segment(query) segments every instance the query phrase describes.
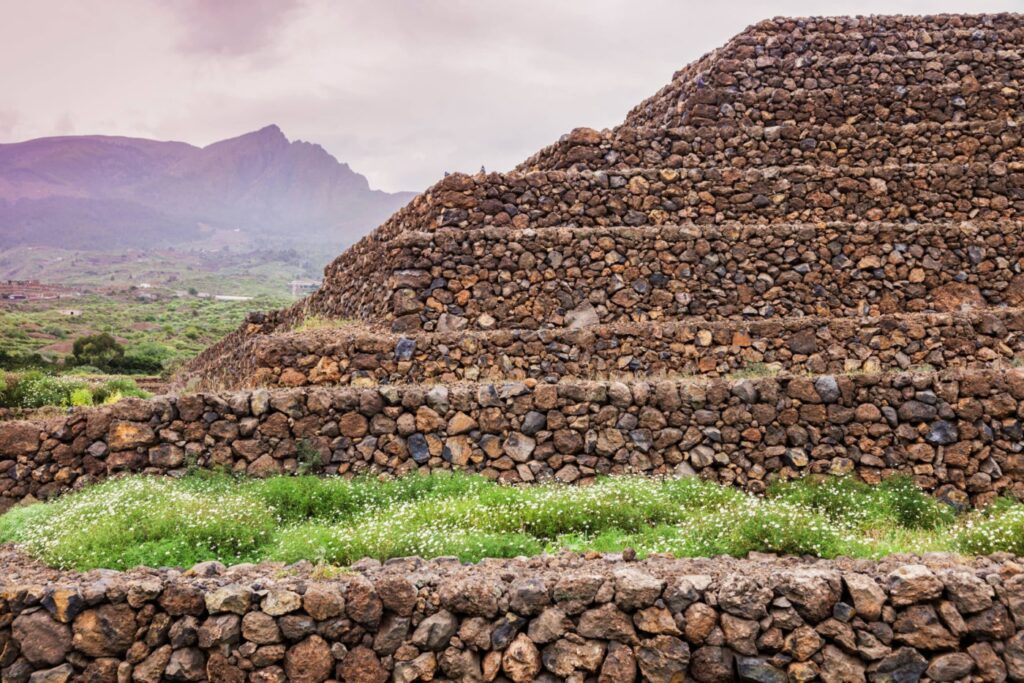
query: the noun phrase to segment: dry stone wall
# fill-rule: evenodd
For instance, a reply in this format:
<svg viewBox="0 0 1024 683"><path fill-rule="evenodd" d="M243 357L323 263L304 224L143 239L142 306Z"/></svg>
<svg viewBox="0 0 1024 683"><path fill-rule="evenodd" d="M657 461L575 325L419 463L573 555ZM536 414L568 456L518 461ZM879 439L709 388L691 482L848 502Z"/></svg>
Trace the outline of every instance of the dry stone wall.
<svg viewBox="0 0 1024 683"><path fill-rule="evenodd" d="M386 286L378 290L374 307L350 311L363 319L389 321L394 331L551 327L659 320L776 318L807 315L858 316L931 310L950 311L966 307L1017 306L1024 302L1024 243L1019 222L903 225L882 223L757 226L678 226L596 229L556 228L522 231L499 228L404 234L381 247L381 256L393 270ZM305 312L319 312L329 299L311 297Z"/></svg>
<svg viewBox="0 0 1024 683"><path fill-rule="evenodd" d="M1003 165L973 164L909 164L869 167L840 165L832 167L805 166L756 168L633 169L614 173L549 171L522 174L450 175L407 206L382 227L389 238L407 230L424 231L447 227L511 226L518 229L556 226L663 225L689 222L714 223L728 222L773 223L801 221L922 220L1013 219L1021 214L1024 184L1018 162Z"/></svg>
<svg viewBox="0 0 1024 683"><path fill-rule="evenodd" d="M767 20L751 27L708 56L677 73L670 84L634 108L627 117L623 127L676 126L707 119L717 122L744 119L755 122L794 120L808 121L823 120L833 113L831 102L841 107L847 88L875 84L880 101L855 112L858 119L876 117L890 109L900 111L902 94L893 86L924 84L944 88L949 100L975 93L997 73L1010 80L1005 85L1013 90L1019 75L1019 47L1024 41L1020 15L1007 14L970 17L959 16L780 19ZM931 106L915 111L917 121L935 116L945 121L943 107ZM967 111L963 107L960 114L982 118L999 116L1001 109ZM734 93L753 88L755 97L732 103L729 98ZM861 73L851 74L850 62L866 64ZM831 93L833 97L815 102L808 94ZM810 107L803 111L790 105L794 100ZM1008 72L1002 65L1016 63ZM707 106L721 101L722 107Z"/></svg>
<svg viewBox="0 0 1024 683"><path fill-rule="evenodd" d="M390 334L350 326L316 331L259 335L234 348L230 357L218 357L196 372L205 382L192 388L206 390L267 386L399 384L506 380L580 378L595 379L700 376L715 377L746 373L782 372L811 374L966 368L1013 362L1024 354L1024 312L1019 308L949 314L903 314L863 318L825 318L813 316L780 320L706 322L702 321L601 325L579 329L557 328L544 330L506 329L476 332Z"/></svg>
<svg viewBox="0 0 1024 683"><path fill-rule="evenodd" d="M1004 163L1024 161L1019 121L1000 120L991 122L939 123L930 121L904 125L854 124L808 126L791 124L744 127L720 125L703 127L627 129L600 132L584 128L575 130L520 164L516 170L522 172L542 170L621 170L646 167L683 169L707 165L737 168L806 165L834 166L848 160L856 160L856 165L881 166L896 160L900 163Z"/></svg>
<svg viewBox="0 0 1024 683"><path fill-rule="evenodd" d="M405 560L381 567L367 561L357 572L330 580L316 579L306 567L225 568L210 562L189 572L141 570L127 574L51 575L47 585L32 585L39 575L28 569L0 579L0 665L4 681L16 683L211 681L272 683L342 681L357 683L427 680L476 681L651 681L655 683L806 680L841 681L1024 681L1024 577L1020 563L1008 557L963 564L945 556L882 562L717 561L650 559L643 562L596 561L565 555L531 560L486 561L476 566L460 566L457 562Z"/></svg>
<svg viewBox="0 0 1024 683"><path fill-rule="evenodd" d="M956 504L983 503L1000 494L1024 495L1024 369L933 373L826 375L733 380L538 383L533 380L490 384L265 390L123 401L108 408L78 410L56 423L14 422L0 424L0 498L8 505L29 496L45 497L121 472L180 473L190 466L218 467L259 476L297 471L302 442L319 452L324 471L348 475L363 472L404 473L459 468L509 482L551 480L576 483L607 473L691 474L760 492L771 479L816 473L851 474L873 483L898 472L912 475L922 487Z"/></svg>

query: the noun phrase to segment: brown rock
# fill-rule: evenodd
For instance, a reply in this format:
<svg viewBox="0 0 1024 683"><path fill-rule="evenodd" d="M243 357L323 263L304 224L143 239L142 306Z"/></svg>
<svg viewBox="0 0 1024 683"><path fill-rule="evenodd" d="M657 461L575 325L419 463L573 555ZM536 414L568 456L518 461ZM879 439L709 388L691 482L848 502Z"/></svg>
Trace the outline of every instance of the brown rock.
<svg viewBox="0 0 1024 683"><path fill-rule="evenodd" d="M379 624L383 611L383 605L372 583L362 576L356 576L348 585L345 596L345 612L352 619L358 623L373 629Z"/></svg>
<svg viewBox="0 0 1024 683"><path fill-rule="evenodd" d="M289 680L298 683L321 683L332 676L334 665L334 661L329 645L319 635L313 635L288 649L286 654L284 669Z"/></svg>
<svg viewBox="0 0 1024 683"><path fill-rule="evenodd" d="M862 574L849 572L844 574L843 578L854 604L857 614L867 621L876 621L880 619L883 606L886 600L886 593L872 577Z"/></svg>
<svg viewBox="0 0 1024 683"><path fill-rule="evenodd" d="M820 650L824 642L818 633L811 627L805 625L799 627L785 637L783 651L789 654L798 661L807 661Z"/></svg>
<svg viewBox="0 0 1024 683"><path fill-rule="evenodd" d="M865 679L865 667L859 660L849 655L829 643L822 651L822 660L820 673L823 683L863 683Z"/></svg>
<svg viewBox="0 0 1024 683"><path fill-rule="evenodd" d="M598 608L586 611L581 615L577 631L582 637L617 641L632 644L638 641L634 628L628 615L611 603L607 603Z"/></svg>
<svg viewBox="0 0 1024 683"><path fill-rule="evenodd" d="M167 585L159 599L160 606L172 616L192 615L197 616L202 614L205 608L204 594L196 587L183 583Z"/></svg>
<svg viewBox="0 0 1024 683"><path fill-rule="evenodd" d="M216 614L222 612L229 612L239 615L245 614L251 605L253 592L249 588L236 584L230 584L214 590L206 594L205 599L206 607L210 614Z"/></svg>
<svg viewBox="0 0 1024 683"><path fill-rule="evenodd" d="M106 604L98 608L85 611L76 618L73 624L73 635L72 644L75 649L92 657L122 656L132 644L136 630L135 613L128 604Z"/></svg>
<svg viewBox="0 0 1024 683"><path fill-rule="evenodd" d="M734 680L732 655L727 649L717 646L706 645L699 648L693 653L691 669L692 677L701 683L724 683ZM666 679L674 681L677 679Z"/></svg>
<svg viewBox="0 0 1024 683"><path fill-rule="evenodd" d="M926 671L926 675L934 681L944 682L957 680L970 674L974 667L974 660L967 653L952 653L933 658Z"/></svg>
<svg viewBox="0 0 1024 683"><path fill-rule="evenodd" d="M40 442L40 430L38 425L28 422L2 422L0 426L0 452L12 456L31 454L37 452Z"/></svg>
<svg viewBox="0 0 1024 683"><path fill-rule="evenodd" d="M933 600L941 595L944 587L942 581L929 569L922 565L904 565L889 574L889 591L892 604L896 606L903 606Z"/></svg>
<svg viewBox="0 0 1024 683"><path fill-rule="evenodd" d="M622 569L615 572L615 601L618 606L626 610L640 609L652 605L660 596L665 586L664 581L637 569Z"/></svg>
<svg viewBox="0 0 1024 683"><path fill-rule="evenodd" d="M110 450L115 451L129 450L141 446L152 445L155 441L155 434L152 428L147 425L133 422L115 421L110 426L107 433L107 443Z"/></svg>
<svg viewBox="0 0 1024 683"><path fill-rule="evenodd" d="M598 676L598 683L632 683L636 680L637 664L632 648L614 641L608 644L608 649Z"/></svg>
<svg viewBox="0 0 1024 683"><path fill-rule="evenodd" d="M144 660L133 668L132 675L132 679L141 683L159 683L162 679L165 670L170 660L173 648L169 645L165 645L155 650Z"/></svg>
<svg viewBox="0 0 1024 683"><path fill-rule="evenodd" d="M514 683L523 683L534 680L541 669L541 662L540 653L529 637L524 634L519 633L506 650L502 659L502 669Z"/></svg>
<svg viewBox="0 0 1024 683"><path fill-rule="evenodd" d="M261 645L270 644L280 642L281 635L275 619L271 616L262 612L254 611L246 614L243 618L241 624L243 639Z"/></svg>
<svg viewBox="0 0 1024 683"><path fill-rule="evenodd" d="M437 658L433 651L419 655L410 661L403 661L396 663L392 679L396 683L413 683L413 681L421 680L426 681L432 680L437 667Z"/></svg>
<svg viewBox="0 0 1024 683"><path fill-rule="evenodd" d="M718 599L720 607L725 611L740 617L750 619L759 619L767 615L766 606L772 596L771 590L759 584L755 578L739 574L730 574L722 580L719 588Z"/></svg>
<svg viewBox="0 0 1024 683"><path fill-rule="evenodd" d="M900 613L893 625L896 640L918 649L927 650L953 649L959 645L959 639L952 634L940 623L934 608L930 605L913 605Z"/></svg>
<svg viewBox="0 0 1024 683"><path fill-rule="evenodd" d="M342 415L338 421L339 430L341 434L350 438L360 438L364 436L368 433L368 423L366 418L362 415L356 412L349 412Z"/></svg>
<svg viewBox="0 0 1024 683"><path fill-rule="evenodd" d="M303 608L312 618L318 621L323 621L342 615L345 609L345 602L339 586L332 584L310 584L303 597Z"/></svg>
<svg viewBox="0 0 1024 683"><path fill-rule="evenodd" d="M74 674L74 668L69 664L65 664L50 669L33 672L29 678L27 683L67 683Z"/></svg>
<svg viewBox="0 0 1024 683"><path fill-rule="evenodd" d="M575 635L571 635L556 641L545 647L542 652L542 662L545 668L556 675L565 678L577 671L596 672L602 662L605 650L604 644L597 641L589 641Z"/></svg>
<svg viewBox="0 0 1024 683"><path fill-rule="evenodd" d="M964 283L953 282L934 289L931 293L934 308L939 311L951 312L985 307L985 301L977 286Z"/></svg>
<svg viewBox="0 0 1024 683"><path fill-rule="evenodd" d="M410 616L416 608L417 594L416 587L409 581L403 577L397 576L389 576L378 580L375 585L375 589L385 608L402 616Z"/></svg>
<svg viewBox="0 0 1024 683"><path fill-rule="evenodd" d="M71 623L76 616L84 609L85 603L78 589L57 587L48 591L42 601L43 606L61 623Z"/></svg>
<svg viewBox="0 0 1024 683"><path fill-rule="evenodd" d="M731 649L738 653L751 656L757 654L756 640L759 630L758 621L742 619L730 614L726 613L721 616L721 624L726 643Z"/></svg>
<svg viewBox="0 0 1024 683"><path fill-rule="evenodd" d="M70 650L72 645L71 628L55 620L45 610L29 613L23 613L13 620L12 635L15 642L19 645L22 654L33 666L55 666L62 663Z"/></svg>
<svg viewBox="0 0 1024 683"><path fill-rule="evenodd" d="M218 614L205 620L197 633L199 647L205 650L221 645L237 644L241 636L240 619L236 614Z"/></svg>
<svg viewBox="0 0 1024 683"><path fill-rule="evenodd" d="M364 646L358 646L350 651L341 662L339 669L342 679L347 683L385 683L390 677L373 650Z"/></svg>
<svg viewBox="0 0 1024 683"><path fill-rule="evenodd" d="M696 645L702 644L717 624L718 614L715 609L702 602L695 602L687 608L684 615L685 619L684 633L687 641Z"/></svg>
<svg viewBox="0 0 1024 683"><path fill-rule="evenodd" d="M653 606L635 613L633 620L637 628L646 633L656 635L661 635L661 634L678 636L682 634L679 630L671 613L667 608Z"/></svg>
<svg viewBox="0 0 1024 683"><path fill-rule="evenodd" d="M535 643L544 644L551 642L563 636L572 624L563 610L557 607L552 607L545 610L536 618L531 621L528 628L528 635Z"/></svg>
<svg viewBox="0 0 1024 683"><path fill-rule="evenodd" d="M206 658L203 652L196 648L186 648L173 651L164 673L166 679L180 683L199 681L206 679Z"/></svg>

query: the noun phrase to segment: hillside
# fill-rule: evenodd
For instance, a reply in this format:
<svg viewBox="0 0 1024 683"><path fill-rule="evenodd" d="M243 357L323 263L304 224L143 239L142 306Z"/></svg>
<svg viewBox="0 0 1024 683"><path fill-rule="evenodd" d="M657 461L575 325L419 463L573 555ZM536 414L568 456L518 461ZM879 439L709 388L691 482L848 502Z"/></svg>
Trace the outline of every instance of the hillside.
<svg viewBox="0 0 1024 683"><path fill-rule="evenodd" d="M370 189L367 179L337 160L317 144L288 140L277 126L273 126L200 148L184 143L121 137L95 136L54 137L0 145L0 248L34 245L100 249L175 244L199 240L219 230L235 230L263 241L287 241L351 243L408 201L414 193L389 193Z"/></svg>

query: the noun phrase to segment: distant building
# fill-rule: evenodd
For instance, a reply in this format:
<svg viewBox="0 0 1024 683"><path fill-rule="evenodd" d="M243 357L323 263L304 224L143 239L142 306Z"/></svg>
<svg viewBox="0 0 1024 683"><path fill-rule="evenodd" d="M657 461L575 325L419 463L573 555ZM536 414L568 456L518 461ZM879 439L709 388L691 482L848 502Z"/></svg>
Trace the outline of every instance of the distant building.
<svg viewBox="0 0 1024 683"><path fill-rule="evenodd" d="M290 282L291 293L293 297L303 296L309 294L318 290L322 283L320 281L308 279L296 279Z"/></svg>
<svg viewBox="0 0 1024 683"><path fill-rule="evenodd" d="M7 280L0 282L0 300L24 301L31 300L48 300L75 297L79 296L79 292L59 285L42 283L36 280Z"/></svg>

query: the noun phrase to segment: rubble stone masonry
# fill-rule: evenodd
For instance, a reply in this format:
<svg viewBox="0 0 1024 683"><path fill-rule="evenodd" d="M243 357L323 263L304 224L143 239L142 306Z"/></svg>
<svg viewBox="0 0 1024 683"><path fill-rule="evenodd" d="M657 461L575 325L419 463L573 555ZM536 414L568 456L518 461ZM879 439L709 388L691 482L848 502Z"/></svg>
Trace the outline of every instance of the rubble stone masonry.
<svg viewBox="0 0 1024 683"><path fill-rule="evenodd" d="M126 400L107 408L78 410L58 422L0 422L0 498L7 506L27 497L51 497L64 490L123 472L182 473L190 466L217 467L258 476L296 471L302 442L319 451L325 472L348 474L364 472L403 473L459 468L509 482L555 480L576 484L603 473L690 474L760 492L771 479L817 473L854 474L871 483L898 472L912 475L921 486L956 504L982 504L1001 494L1024 494L1024 369L914 373L789 376L733 380L672 380L539 383L534 380L453 385L413 385L354 388L332 387L159 397L152 400Z"/></svg>

